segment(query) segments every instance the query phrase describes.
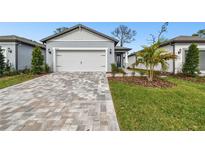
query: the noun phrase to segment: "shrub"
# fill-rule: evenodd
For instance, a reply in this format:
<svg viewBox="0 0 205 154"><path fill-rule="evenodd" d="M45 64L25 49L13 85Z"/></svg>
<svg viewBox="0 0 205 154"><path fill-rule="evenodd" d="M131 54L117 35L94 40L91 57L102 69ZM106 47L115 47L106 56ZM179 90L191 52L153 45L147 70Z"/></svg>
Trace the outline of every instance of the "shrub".
<svg viewBox="0 0 205 154"><path fill-rule="evenodd" d="M145 72L143 71L139 71L140 76L144 76Z"/></svg>
<svg viewBox="0 0 205 154"><path fill-rule="evenodd" d="M48 64L44 64L44 71L45 73L49 73L50 71L50 66L49 68Z"/></svg>
<svg viewBox="0 0 205 154"><path fill-rule="evenodd" d="M35 47L32 54L32 73L37 74L38 74L42 73L43 69L43 64L44 58L41 52L41 51L40 47Z"/></svg>
<svg viewBox="0 0 205 154"><path fill-rule="evenodd" d="M132 76L135 76L135 63L133 63L132 66Z"/></svg>
<svg viewBox="0 0 205 154"><path fill-rule="evenodd" d="M196 76L196 73L199 73L199 49L198 49L196 44L191 44L189 47L188 51L186 55L185 62L183 66L182 71L185 75L192 76Z"/></svg>
<svg viewBox="0 0 205 154"><path fill-rule="evenodd" d="M0 47L0 76L2 76L4 72L5 66L5 58L3 54L3 51Z"/></svg>
<svg viewBox="0 0 205 154"><path fill-rule="evenodd" d="M11 63L10 64L8 59L7 62L6 61L4 71L6 72L10 72L11 70L11 66L12 68Z"/></svg>
<svg viewBox="0 0 205 154"><path fill-rule="evenodd" d="M117 74L118 69L116 65L117 64L111 64L111 68L112 76L115 77L116 72Z"/></svg>
<svg viewBox="0 0 205 154"><path fill-rule="evenodd" d="M115 65L117 64L111 64L112 75L114 78L116 73L119 73L123 74L124 77L126 73L122 68L119 68Z"/></svg>
<svg viewBox="0 0 205 154"><path fill-rule="evenodd" d="M32 72L29 68L25 67L24 70L20 71L25 74L30 74Z"/></svg>

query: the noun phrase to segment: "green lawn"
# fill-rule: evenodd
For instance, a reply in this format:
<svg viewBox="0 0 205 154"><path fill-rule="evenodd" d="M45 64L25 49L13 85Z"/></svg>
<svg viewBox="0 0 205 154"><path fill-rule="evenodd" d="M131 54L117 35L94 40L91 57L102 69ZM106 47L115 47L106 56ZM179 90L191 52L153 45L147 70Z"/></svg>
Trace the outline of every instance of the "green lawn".
<svg viewBox="0 0 205 154"><path fill-rule="evenodd" d="M36 77L35 75L27 74L19 74L21 75L17 75L5 77L1 77L0 80L0 89L11 86L16 84L21 83L28 80L32 79Z"/></svg>
<svg viewBox="0 0 205 154"><path fill-rule="evenodd" d="M173 88L166 89L152 88L148 88L140 86L132 85L115 81L109 81L113 99L117 115L118 120L121 130L205 130L205 84L199 84L187 81L185 81L169 77L168 80L177 84L177 86Z"/></svg>

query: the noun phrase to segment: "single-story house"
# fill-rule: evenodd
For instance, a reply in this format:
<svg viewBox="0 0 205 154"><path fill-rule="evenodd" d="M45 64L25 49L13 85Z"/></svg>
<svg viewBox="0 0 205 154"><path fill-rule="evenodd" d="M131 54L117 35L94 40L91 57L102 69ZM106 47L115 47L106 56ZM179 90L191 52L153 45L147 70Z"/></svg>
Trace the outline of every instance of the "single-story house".
<svg viewBox="0 0 205 154"><path fill-rule="evenodd" d="M200 52L199 57L200 57L199 64L199 68L202 73L205 72L205 39L197 36L179 36L165 42L160 45L160 47L165 49L170 52L176 55L177 57L177 59L168 61L169 65L169 67L167 71L173 73L178 73L182 71L182 68L185 61L186 52L191 44L195 42L198 46ZM136 60L136 53L133 53L128 56L129 66L132 66L129 64L133 64ZM141 64L136 67L139 68L145 69L144 65L141 65ZM159 66L158 66L154 69L159 70L162 68Z"/></svg>
<svg viewBox="0 0 205 154"><path fill-rule="evenodd" d="M128 51L132 49L128 48L122 47L117 46L118 40L95 30L85 26L81 24L78 24L61 32L47 37L41 40L46 46L46 62L54 72L59 71L98 71L111 72L111 64L115 63L119 67L126 67L128 63Z"/></svg>
<svg viewBox="0 0 205 154"><path fill-rule="evenodd" d="M7 62L8 61L11 66L15 69L18 70L22 70L26 68L30 68L31 66L32 52L34 47L38 46L41 47L42 51L42 53L44 56L45 58L45 47L43 44L30 40L29 39L13 35L9 35L7 36L0 36L0 47L3 51L3 53L5 58L5 62Z"/></svg>

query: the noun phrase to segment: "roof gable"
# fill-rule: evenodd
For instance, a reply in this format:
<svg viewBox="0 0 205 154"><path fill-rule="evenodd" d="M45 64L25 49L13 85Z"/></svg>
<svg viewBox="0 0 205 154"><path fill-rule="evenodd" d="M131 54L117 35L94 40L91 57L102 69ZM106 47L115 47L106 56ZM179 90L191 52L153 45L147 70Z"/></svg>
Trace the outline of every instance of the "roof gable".
<svg viewBox="0 0 205 154"><path fill-rule="evenodd" d="M41 40L41 41L45 43L46 41L59 37L60 39L60 36L66 34L66 33L73 34L69 32L71 32L77 29L80 30L84 29L90 32L91 33L95 34L95 36L98 36L98 40L100 38L105 38L114 42L115 44L115 46L118 42L118 40L109 36L94 30L95 29L92 29L83 25L79 24L77 25L67 29L64 31L57 34L52 35L45 38Z"/></svg>
<svg viewBox="0 0 205 154"><path fill-rule="evenodd" d="M106 38L91 32L83 28L79 29L75 29L71 31L56 37L50 40L53 41L82 41L80 40L85 41L85 40L92 41L110 41L110 40Z"/></svg>

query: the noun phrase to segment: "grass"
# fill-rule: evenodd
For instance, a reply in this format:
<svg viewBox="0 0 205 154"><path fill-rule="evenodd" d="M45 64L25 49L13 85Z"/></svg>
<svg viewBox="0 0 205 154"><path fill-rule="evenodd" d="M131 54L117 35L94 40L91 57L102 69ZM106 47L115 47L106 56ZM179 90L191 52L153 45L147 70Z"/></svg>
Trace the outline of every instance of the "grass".
<svg viewBox="0 0 205 154"><path fill-rule="evenodd" d="M173 88L164 89L156 88L149 88L135 85L131 85L117 81L109 81L116 112L118 120L121 130L205 130L205 84L199 84L170 77L166 79L177 84L177 86Z"/></svg>
<svg viewBox="0 0 205 154"><path fill-rule="evenodd" d="M25 81L33 79L33 78L37 77L36 75L28 74L21 74L19 75L9 76L5 77L1 77L0 80L0 89L11 86L16 84L21 83Z"/></svg>

